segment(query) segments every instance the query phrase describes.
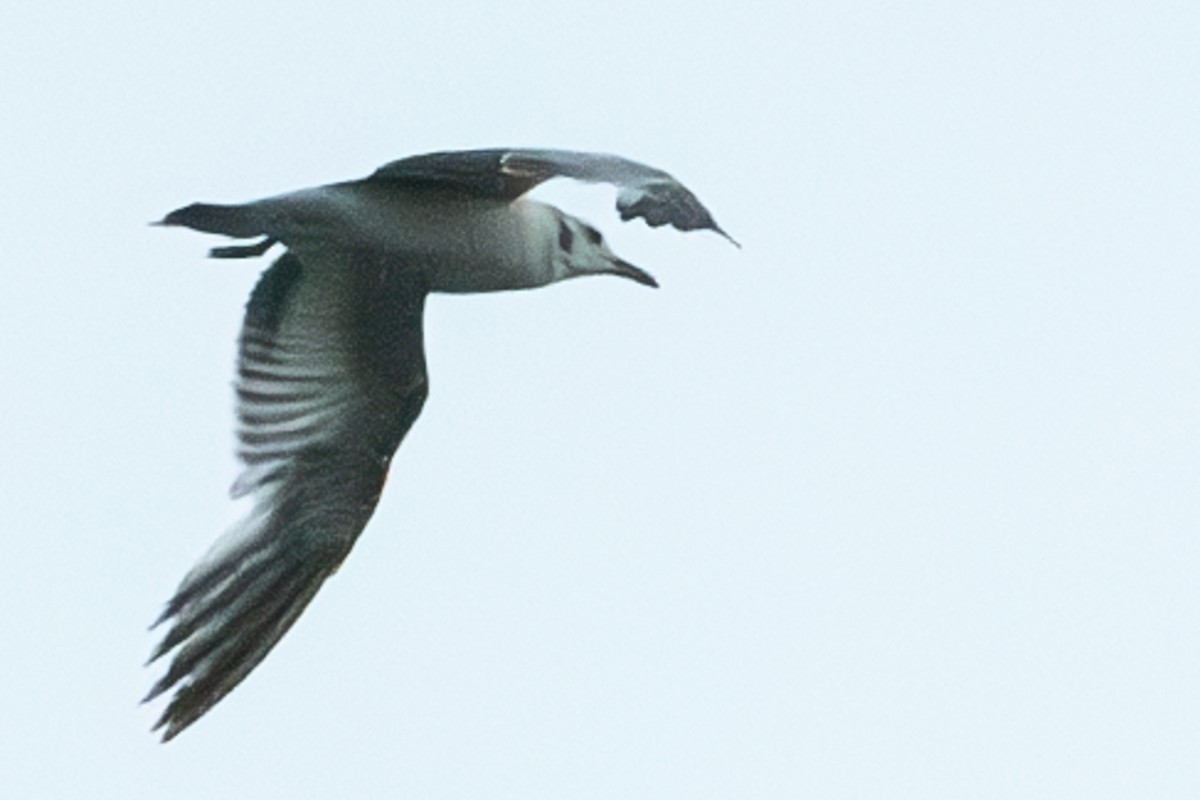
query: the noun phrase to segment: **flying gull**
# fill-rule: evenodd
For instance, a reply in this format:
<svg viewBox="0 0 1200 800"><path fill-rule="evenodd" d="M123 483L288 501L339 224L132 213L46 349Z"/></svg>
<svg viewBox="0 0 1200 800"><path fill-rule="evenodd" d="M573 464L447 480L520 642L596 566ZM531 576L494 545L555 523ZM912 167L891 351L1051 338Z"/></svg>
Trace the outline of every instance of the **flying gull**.
<svg viewBox="0 0 1200 800"><path fill-rule="evenodd" d="M375 509L394 453L421 410L428 391L422 329L424 300L430 292L464 293L533 288L584 275L612 274L657 287L653 276L613 254L595 228L557 208L525 197L538 184L559 176L617 186L617 207L623 221L641 217L653 228L667 224L683 231L709 229L732 241L692 192L665 172L617 156L557 150L490 149L420 155L389 163L365 178L234 205L196 203L171 212L158 224L259 241L211 249L215 258L256 258L278 243L287 250L263 273L248 300L240 337L236 385L239 456L245 467L230 490L234 497L252 496L253 511L219 540L183 580L154 626L170 620L170 627L149 661L175 651L170 666L144 700L174 692L156 727L168 741L201 717L250 673L292 625L322 585L344 560Z"/></svg>

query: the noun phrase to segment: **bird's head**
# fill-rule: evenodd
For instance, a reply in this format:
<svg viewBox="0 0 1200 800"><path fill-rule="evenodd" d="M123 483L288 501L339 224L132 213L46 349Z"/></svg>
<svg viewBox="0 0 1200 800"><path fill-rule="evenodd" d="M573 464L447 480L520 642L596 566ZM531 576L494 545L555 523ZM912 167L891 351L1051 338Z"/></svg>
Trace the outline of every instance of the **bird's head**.
<svg viewBox="0 0 1200 800"><path fill-rule="evenodd" d="M657 281L648 273L616 256L606 245L600 232L583 221L556 210L556 227L552 249L553 270L558 280L586 275L603 274L619 275L651 287L658 287Z"/></svg>

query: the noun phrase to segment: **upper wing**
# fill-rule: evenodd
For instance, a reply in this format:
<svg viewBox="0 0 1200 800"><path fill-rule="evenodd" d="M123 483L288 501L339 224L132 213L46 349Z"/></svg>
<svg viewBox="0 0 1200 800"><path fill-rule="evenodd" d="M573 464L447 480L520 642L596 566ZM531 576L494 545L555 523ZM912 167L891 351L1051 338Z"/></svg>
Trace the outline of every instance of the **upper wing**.
<svg viewBox="0 0 1200 800"><path fill-rule="evenodd" d="M151 661L178 647L166 675L150 690L147 701L175 687L173 697L155 728L166 726L164 741L176 736L234 688L285 634L326 579L337 569L374 511L394 451L418 415L428 392L421 331L425 289L409 274L367 264L325 264L313 271L289 252L265 272L250 297L241 337L237 380L239 455L246 467L231 490L235 496L252 494L255 502L250 516L221 538L184 579L157 622L172 620L171 627L152 655Z"/></svg>
<svg viewBox="0 0 1200 800"><path fill-rule="evenodd" d="M410 186L437 187L498 199L515 199L546 180L561 176L585 181L610 183L618 187L617 207L623 221L642 216L651 227L669 224L680 230L710 229L738 244L717 225L712 216L691 191L666 172L618 156L551 149L489 149L485 150L441 152L410 157L381 166L366 180L397 182Z"/></svg>

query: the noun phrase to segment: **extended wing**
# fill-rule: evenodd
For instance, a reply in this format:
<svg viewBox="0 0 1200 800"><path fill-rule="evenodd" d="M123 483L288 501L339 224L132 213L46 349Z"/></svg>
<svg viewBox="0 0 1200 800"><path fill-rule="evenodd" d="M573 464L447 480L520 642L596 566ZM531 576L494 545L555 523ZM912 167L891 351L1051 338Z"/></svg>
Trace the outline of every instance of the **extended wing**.
<svg viewBox="0 0 1200 800"><path fill-rule="evenodd" d="M692 192L666 172L618 156L552 149L487 149L483 150L439 152L405 158L380 167L366 180L374 182L395 182L406 186L436 188L473 194L483 197L513 200L545 181L557 177L567 177L588 182L610 183L618 187L617 208L623 220L641 217L652 227L668 224L682 231L709 229L737 244L717 223Z"/></svg>
<svg viewBox="0 0 1200 800"><path fill-rule="evenodd" d="M167 741L198 719L246 677L289 629L326 579L339 567L374 511L393 453L417 416L428 393L421 330L425 290L408 273L393 269L360 269L334 262L314 272L289 252L263 274L248 303L241 339L237 379L239 455L246 467L232 489L234 496L251 494L256 502L250 516L219 540L183 580L158 621L172 624L150 660L177 649L166 674L153 687L146 700L173 689L174 695L158 723Z"/></svg>

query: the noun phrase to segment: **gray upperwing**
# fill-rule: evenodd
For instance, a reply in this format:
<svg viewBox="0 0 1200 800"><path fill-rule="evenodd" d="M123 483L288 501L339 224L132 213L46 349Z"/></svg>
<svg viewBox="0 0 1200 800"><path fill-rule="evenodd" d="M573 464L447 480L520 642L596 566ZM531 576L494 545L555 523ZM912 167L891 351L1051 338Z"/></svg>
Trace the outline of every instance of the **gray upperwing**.
<svg viewBox="0 0 1200 800"><path fill-rule="evenodd" d="M666 172L614 155L552 149L487 149L483 150L440 152L416 156L389 163L375 171L367 180L395 182L408 186L452 190L488 198L514 200L544 181L557 177L567 177L587 182L609 183L618 187L617 208L623 221L641 217L652 227L668 224L682 231L709 229L737 244L717 223L692 192Z"/></svg>
<svg viewBox="0 0 1200 800"><path fill-rule="evenodd" d="M419 413L428 393L421 326L426 289L410 272L368 264L354 270L350 256L323 264L306 264L289 251L263 274L247 306L240 345L237 382L239 457L246 466L231 492L254 497L254 510L222 537L184 578L158 621L171 623L151 661L175 651L165 675L153 685L146 700L168 693L172 696L157 725L167 741L195 722L231 691L265 658L348 554L375 509L393 454Z"/></svg>
<svg viewBox="0 0 1200 800"><path fill-rule="evenodd" d="M388 182L416 188L436 188L500 200L514 200L551 176L537 178L508 174L503 168L503 160L511 151L504 149L439 152L414 156L391 162L379 168L365 180L372 182Z"/></svg>

